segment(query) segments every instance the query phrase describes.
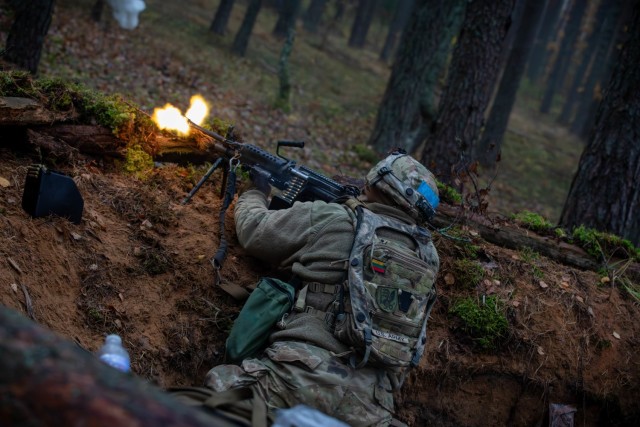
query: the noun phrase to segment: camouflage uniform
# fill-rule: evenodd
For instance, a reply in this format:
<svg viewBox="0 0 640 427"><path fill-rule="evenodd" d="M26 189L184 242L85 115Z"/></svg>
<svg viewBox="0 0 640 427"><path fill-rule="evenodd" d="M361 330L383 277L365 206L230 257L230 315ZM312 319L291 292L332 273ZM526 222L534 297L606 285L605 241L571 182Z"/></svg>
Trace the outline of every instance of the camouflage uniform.
<svg viewBox="0 0 640 427"><path fill-rule="evenodd" d="M385 426L391 422L393 410L393 389L402 373L395 369L365 367L360 369L353 369L344 355L351 349L334 337L320 317L307 313L292 312L287 320L285 329L274 332L270 337L271 344L261 357L244 360L241 366L221 365L210 370L204 384L217 392L249 385L266 402L270 411L277 408L290 407L301 402L355 426ZM341 284L346 278L346 269L355 235L356 220L353 211L346 206L319 201L302 203L297 202L289 209L274 211L267 210L267 196L258 190L249 190L239 197L235 209L236 231L240 243L248 253L300 278L303 283ZM408 224L415 224L416 220L401 210L379 203L369 203L365 206L374 213L393 218ZM436 254L434 262L438 263Z"/></svg>

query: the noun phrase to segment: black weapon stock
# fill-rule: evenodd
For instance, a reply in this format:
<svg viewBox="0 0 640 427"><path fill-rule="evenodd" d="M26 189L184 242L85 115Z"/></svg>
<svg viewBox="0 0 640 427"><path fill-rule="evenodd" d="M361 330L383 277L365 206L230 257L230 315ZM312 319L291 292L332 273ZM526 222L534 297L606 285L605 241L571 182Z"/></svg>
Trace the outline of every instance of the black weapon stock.
<svg viewBox="0 0 640 427"><path fill-rule="evenodd" d="M319 173L300 165L294 161L286 158L279 153L281 147L289 147L304 148L304 142L290 141L277 141L276 156L254 145L231 140L190 122L190 125L214 140L213 148L222 158L240 163L246 168L267 176L270 184L281 191L278 195L273 195L269 209L280 209L289 207L296 201L308 201L319 200L330 202L344 196L356 196L360 193L358 187L347 185L343 185ZM184 200L183 204L187 202L220 163L216 162Z"/></svg>

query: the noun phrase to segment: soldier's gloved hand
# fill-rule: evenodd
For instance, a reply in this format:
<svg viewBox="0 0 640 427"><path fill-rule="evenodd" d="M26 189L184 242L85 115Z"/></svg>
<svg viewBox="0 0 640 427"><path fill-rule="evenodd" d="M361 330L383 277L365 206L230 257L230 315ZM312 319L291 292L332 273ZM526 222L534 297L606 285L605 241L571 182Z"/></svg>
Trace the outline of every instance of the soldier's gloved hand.
<svg viewBox="0 0 640 427"><path fill-rule="evenodd" d="M249 174L252 184L251 188L257 189L263 193L268 197L271 191L271 187L268 180L270 175L266 172L260 169L252 168Z"/></svg>

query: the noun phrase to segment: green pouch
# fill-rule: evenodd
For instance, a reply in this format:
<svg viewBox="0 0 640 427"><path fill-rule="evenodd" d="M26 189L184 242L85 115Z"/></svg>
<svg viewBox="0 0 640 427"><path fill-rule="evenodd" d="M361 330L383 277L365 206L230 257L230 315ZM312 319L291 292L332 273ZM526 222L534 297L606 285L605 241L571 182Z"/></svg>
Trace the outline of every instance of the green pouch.
<svg viewBox="0 0 640 427"><path fill-rule="evenodd" d="M233 363L240 363L243 359L256 356L266 346L270 332L276 323L282 319L285 314L289 313L293 305L295 288L288 283L278 279L265 277L260 279L256 288L248 298L234 323L226 343L225 361Z"/></svg>

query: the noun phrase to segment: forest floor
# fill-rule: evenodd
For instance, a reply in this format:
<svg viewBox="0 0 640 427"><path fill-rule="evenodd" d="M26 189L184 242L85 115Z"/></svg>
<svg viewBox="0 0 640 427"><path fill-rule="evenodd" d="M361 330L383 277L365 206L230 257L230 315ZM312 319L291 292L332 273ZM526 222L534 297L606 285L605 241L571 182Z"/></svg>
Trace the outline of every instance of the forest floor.
<svg viewBox="0 0 640 427"><path fill-rule="evenodd" d="M91 351L97 350L107 333L119 333L131 354L134 373L163 387L200 384L209 368L221 362L226 335L241 305L214 285L214 270L209 261L218 244L219 180L215 174L186 206L179 203L207 169L163 164L141 178L126 174L117 163L79 155L72 163L53 163L32 153L0 148L0 303L27 314L26 294L30 296L33 319ZM470 244L433 233L442 264L438 279L439 297L429 323L429 340L421 366L412 372L397 399L397 416L412 426L547 425L549 403L567 404L576 408L576 425L633 425L640 416L640 362L635 358L640 341L640 308L619 265L599 272L582 270L559 264L526 248L507 249L484 242L471 225L457 228ZM94 24L87 16L93 1L60 0L57 7L41 65L41 74L73 79L106 92L119 92L147 111L170 101L184 110L191 95L200 92L213 104L213 114L234 123L245 139L271 150L268 140L301 139L311 142L297 157L304 165L326 172L357 176L371 166L371 160L352 147L365 145L388 69L376 63L374 51L351 53L332 37L323 51L310 42L292 56L293 64L315 64L319 73L300 73L294 96L294 111L288 115L271 107L271 95L278 86L273 72L279 50L269 31L276 19L265 10L246 59L233 58L224 52L230 38L216 39L206 31L217 2L148 1L139 29L124 33L106 15L104 24ZM501 169L508 179L495 178L489 210L507 213L524 208L555 217L559 208L552 199L565 193L579 154L579 144L558 144L575 139L546 120L536 121L523 102L512 117L511 154L504 153ZM37 161L73 176L85 201L82 223L76 226L61 218L30 218L20 207L27 167ZM253 285L261 275L278 274L245 254L235 240L233 217L229 214L225 225L230 253L222 271L222 280L245 286ZM507 329L487 345L454 308L468 300L485 313L499 313L507 320ZM202 40L198 49L184 47L198 36ZM237 28L241 11L235 11L232 27ZM342 67L326 61L338 57ZM333 88L321 91L328 80ZM509 160L519 165L508 169Z"/></svg>

